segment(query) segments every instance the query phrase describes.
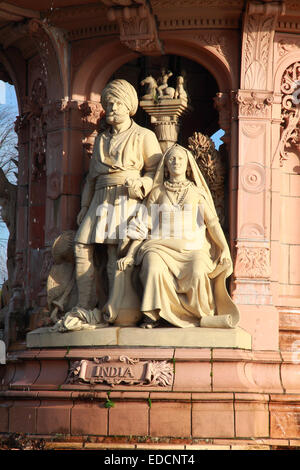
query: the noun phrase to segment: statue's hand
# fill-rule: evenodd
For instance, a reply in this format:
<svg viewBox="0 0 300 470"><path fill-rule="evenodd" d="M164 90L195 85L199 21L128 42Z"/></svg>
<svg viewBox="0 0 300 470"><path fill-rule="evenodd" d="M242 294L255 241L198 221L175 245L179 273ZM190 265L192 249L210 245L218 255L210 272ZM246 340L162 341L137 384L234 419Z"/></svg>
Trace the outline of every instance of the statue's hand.
<svg viewBox="0 0 300 470"><path fill-rule="evenodd" d="M223 250L220 256L219 263L219 265L223 265L224 267L224 269L232 269L232 263L231 256L229 250Z"/></svg>
<svg viewBox="0 0 300 470"><path fill-rule="evenodd" d="M127 185L129 195L130 197L134 197L139 199L143 199L143 193L141 187L142 189L143 184L142 180L138 178L137 179L129 178L128 178L125 183L126 187Z"/></svg>
<svg viewBox="0 0 300 470"><path fill-rule="evenodd" d="M87 212L88 208L86 207L82 207L77 217L77 222L78 226L80 225Z"/></svg>
<svg viewBox="0 0 300 470"><path fill-rule="evenodd" d="M119 271L123 271L125 270L127 266L132 266L134 263L134 258L131 256L127 256L122 258L117 261L117 267Z"/></svg>

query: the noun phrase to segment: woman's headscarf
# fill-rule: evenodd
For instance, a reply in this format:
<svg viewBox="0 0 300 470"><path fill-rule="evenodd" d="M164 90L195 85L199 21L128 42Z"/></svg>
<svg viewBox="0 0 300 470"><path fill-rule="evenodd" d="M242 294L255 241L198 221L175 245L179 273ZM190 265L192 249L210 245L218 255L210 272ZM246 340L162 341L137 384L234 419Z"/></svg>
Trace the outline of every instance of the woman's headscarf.
<svg viewBox="0 0 300 470"><path fill-rule="evenodd" d="M190 151L180 145L175 143L172 147L168 148L164 154L157 168L156 173L154 178L153 189L159 186L163 186L164 180L166 160L169 155L173 150L177 149L184 153L187 157L188 164L190 165L191 173L190 177L203 196L206 200L214 214L217 216L212 196L208 186L193 156Z"/></svg>
<svg viewBox="0 0 300 470"><path fill-rule="evenodd" d="M103 90L101 94L101 102L104 108L106 108L106 103L109 96L113 97L119 100L125 104L129 111L130 116L132 116L137 112L138 104L138 98L137 93L134 87L130 83L125 80L121 79L117 79L110 82Z"/></svg>

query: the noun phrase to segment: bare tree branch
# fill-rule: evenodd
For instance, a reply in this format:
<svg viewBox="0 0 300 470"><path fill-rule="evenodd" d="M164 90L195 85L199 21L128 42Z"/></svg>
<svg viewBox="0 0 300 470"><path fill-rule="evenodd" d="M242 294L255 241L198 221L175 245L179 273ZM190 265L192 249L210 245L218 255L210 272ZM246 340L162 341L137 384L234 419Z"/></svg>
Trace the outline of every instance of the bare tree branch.
<svg viewBox="0 0 300 470"><path fill-rule="evenodd" d="M10 239L14 238L15 224L13 210L13 206L15 202L16 190L17 160L18 156L17 145L17 137L14 128L15 115L11 108L1 105L0 108L0 287L4 280L8 278L7 267L7 242L5 239L6 232L5 227L6 224L10 234Z"/></svg>

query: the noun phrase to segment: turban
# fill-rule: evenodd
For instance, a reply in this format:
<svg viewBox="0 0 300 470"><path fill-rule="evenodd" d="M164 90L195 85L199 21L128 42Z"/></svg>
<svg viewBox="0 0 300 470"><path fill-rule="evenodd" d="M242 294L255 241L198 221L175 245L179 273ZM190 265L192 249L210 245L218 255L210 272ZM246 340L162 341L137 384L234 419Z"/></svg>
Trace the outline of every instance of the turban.
<svg viewBox="0 0 300 470"><path fill-rule="evenodd" d="M121 79L117 79L110 82L103 90L101 96L101 101L105 109L108 97L112 97L117 99L124 103L128 109L131 117L137 112L138 104L138 97L135 89L130 83L125 80Z"/></svg>

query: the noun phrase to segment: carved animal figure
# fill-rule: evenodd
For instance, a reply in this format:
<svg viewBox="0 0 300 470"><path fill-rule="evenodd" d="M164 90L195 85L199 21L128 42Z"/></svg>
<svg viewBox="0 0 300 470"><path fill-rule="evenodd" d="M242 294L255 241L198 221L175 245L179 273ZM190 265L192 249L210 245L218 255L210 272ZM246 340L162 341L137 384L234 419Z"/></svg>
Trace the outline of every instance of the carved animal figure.
<svg viewBox="0 0 300 470"><path fill-rule="evenodd" d="M141 85L147 87L145 95L140 99L144 100L152 100L156 98L157 90L157 85L158 87L156 80L150 75L143 80L142 79Z"/></svg>
<svg viewBox="0 0 300 470"><path fill-rule="evenodd" d="M186 91L184 88L184 80L183 76L178 76L177 81L177 83L174 98L177 99L183 99L187 101L188 100L188 96Z"/></svg>

